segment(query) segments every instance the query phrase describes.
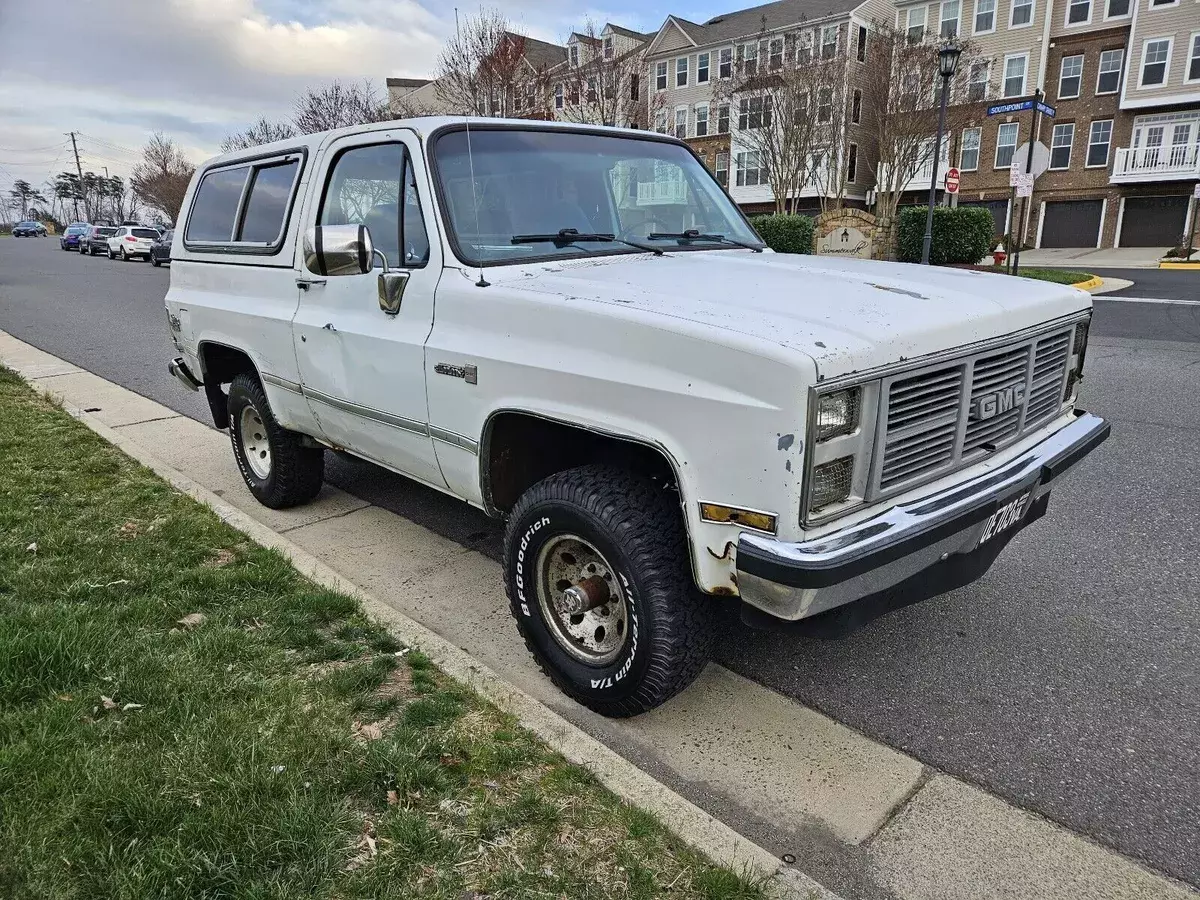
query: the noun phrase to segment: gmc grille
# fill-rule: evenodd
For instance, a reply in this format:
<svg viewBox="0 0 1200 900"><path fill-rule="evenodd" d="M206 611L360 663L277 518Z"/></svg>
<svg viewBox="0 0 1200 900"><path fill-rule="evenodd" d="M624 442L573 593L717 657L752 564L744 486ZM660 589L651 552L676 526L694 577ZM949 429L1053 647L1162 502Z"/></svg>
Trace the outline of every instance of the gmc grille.
<svg viewBox="0 0 1200 900"><path fill-rule="evenodd" d="M1061 410L1070 355L1073 325L912 373L903 373L884 380L880 430L882 452L876 453L876 467L869 495L877 498L977 461L1046 423Z"/></svg>

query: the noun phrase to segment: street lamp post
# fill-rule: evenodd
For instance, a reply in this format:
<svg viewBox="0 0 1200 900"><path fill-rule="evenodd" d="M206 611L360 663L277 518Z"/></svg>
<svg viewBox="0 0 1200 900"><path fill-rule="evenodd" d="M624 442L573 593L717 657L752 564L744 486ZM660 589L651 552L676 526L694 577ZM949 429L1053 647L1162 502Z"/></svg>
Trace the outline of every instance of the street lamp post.
<svg viewBox="0 0 1200 900"><path fill-rule="evenodd" d="M938 169L947 109L949 85L954 75L961 52L961 47L949 40L938 49L938 68L942 81L937 139L934 150L932 172L929 194L926 227L924 237L921 263L926 265L930 264L934 207L936 200Z"/></svg>

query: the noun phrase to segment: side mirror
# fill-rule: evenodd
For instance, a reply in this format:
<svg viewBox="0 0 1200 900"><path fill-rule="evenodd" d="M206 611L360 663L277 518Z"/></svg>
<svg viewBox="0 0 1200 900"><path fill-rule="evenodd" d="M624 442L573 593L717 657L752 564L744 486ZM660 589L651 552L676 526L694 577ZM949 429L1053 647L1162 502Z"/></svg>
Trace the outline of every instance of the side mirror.
<svg viewBox="0 0 1200 900"><path fill-rule="evenodd" d="M369 228L362 225L326 225L311 227L305 234L303 246L305 267L311 272L324 276L336 276L366 274L372 270L375 251Z"/></svg>

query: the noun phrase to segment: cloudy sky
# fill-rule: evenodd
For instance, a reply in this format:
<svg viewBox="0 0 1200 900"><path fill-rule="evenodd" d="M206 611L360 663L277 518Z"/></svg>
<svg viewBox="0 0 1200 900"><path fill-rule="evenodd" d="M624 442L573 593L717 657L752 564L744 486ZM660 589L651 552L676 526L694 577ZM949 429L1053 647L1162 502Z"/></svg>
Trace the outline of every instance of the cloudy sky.
<svg viewBox="0 0 1200 900"><path fill-rule="evenodd" d="M14 179L23 178L37 186L74 163L67 132L76 131L84 169L126 175L152 131L167 132L197 162L214 153L221 139L261 116L285 118L295 95L307 86L334 78L369 78L381 87L386 76L431 76L442 41L455 28L453 0L200 0L0 0L0 192L6 195ZM593 0L576 6L550 0L508 0L496 4L519 29L534 37L559 41L588 19L649 31L657 28L669 11L681 11L668 0ZM726 0L691 0L684 14L699 21L740 4ZM478 10L477 0L459 5L464 18Z"/></svg>

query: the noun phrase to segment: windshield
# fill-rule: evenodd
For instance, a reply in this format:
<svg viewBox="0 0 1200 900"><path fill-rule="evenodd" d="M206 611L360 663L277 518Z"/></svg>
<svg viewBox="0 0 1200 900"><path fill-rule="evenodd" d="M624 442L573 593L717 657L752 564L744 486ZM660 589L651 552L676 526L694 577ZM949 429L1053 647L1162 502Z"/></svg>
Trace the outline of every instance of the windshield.
<svg viewBox="0 0 1200 900"><path fill-rule="evenodd" d="M71 226L66 229L65 234L69 235L80 234L84 233L88 230L88 226Z"/></svg>
<svg viewBox="0 0 1200 900"><path fill-rule="evenodd" d="M465 129L446 133L435 141L434 158L450 229L462 259L472 265L500 264L547 258L647 251L605 239L625 240L667 251L729 249L729 241L761 245L758 237L700 162L683 146L658 140L554 130L472 128L470 154ZM682 242L668 237L694 231L697 237ZM559 233L573 228L576 238Z"/></svg>
<svg viewBox="0 0 1200 900"><path fill-rule="evenodd" d="M110 236L115 234L117 229L114 227L100 227L95 230L101 236Z"/></svg>

